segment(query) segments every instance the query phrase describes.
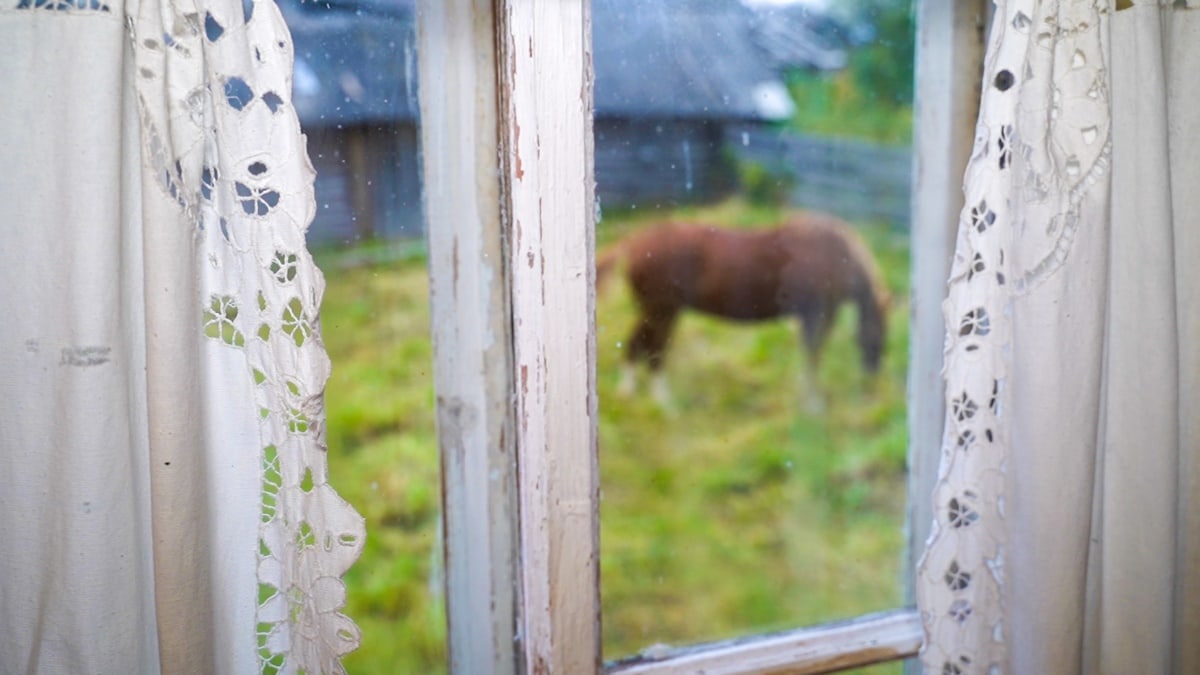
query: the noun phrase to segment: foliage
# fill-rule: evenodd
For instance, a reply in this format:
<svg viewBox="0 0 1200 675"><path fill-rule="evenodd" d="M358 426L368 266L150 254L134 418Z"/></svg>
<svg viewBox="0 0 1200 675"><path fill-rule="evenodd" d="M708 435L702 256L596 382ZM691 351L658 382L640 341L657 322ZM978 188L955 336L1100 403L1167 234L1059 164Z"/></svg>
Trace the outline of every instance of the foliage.
<svg viewBox="0 0 1200 675"><path fill-rule="evenodd" d="M786 83L798 109L789 124L796 129L815 134L855 138L890 144L907 144L911 141L915 46L915 26L911 3L906 0L855 0L841 9L849 14L849 20L869 25L874 33L873 40L852 48L847 69L829 74L796 69L786 74Z"/></svg>
<svg viewBox="0 0 1200 675"><path fill-rule="evenodd" d="M748 161L740 163L739 168L741 189L744 199L755 206L770 207L782 207L788 203L796 182L795 175L784 167L769 167L761 163Z"/></svg>
<svg viewBox="0 0 1200 675"><path fill-rule="evenodd" d="M895 299L883 374L873 382L863 375L853 337L853 311L843 310L818 375L828 401L824 415L803 412L800 384L805 365L795 324L735 325L690 314L682 319L667 369L678 412L671 416L655 406L645 390L625 399L616 394L623 344L634 316L630 298L622 284L613 284L598 301L597 330L602 490L602 571L605 654L613 658L659 642L682 643L828 620L900 604L899 568L903 543L905 426L904 377L907 347L907 239L882 226L867 224L862 231L878 256ZM335 366L327 391L330 479L369 521L366 551L347 576L349 612L364 630L363 647L345 660L351 673L444 673L445 618L440 591L438 465L435 436L425 261L411 257L344 268L345 254L319 257L329 281L322 313L323 338ZM736 227L760 226L782 218L780 211L733 200L715 206L689 208L669 215ZM652 210L607 217L597 236L603 243L669 214Z"/></svg>
<svg viewBox="0 0 1200 675"><path fill-rule="evenodd" d="M915 20L912 3L906 0L857 0L857 10L861 19L873 26L875 39L852 52L849 66L853 80L871 101L878 101L887 106L911 106L913 101L915 53Z"/></svg>
<svg viewBox="0 0 1200 675"><path fill-rule="evenodd" d="M858 86L849 70L835 73L815 73L804 71L792 71L786 75L787 86L796 104L796 112L788 124L798 131L818 135L858 139L892 145L908 145L912 140L912 107L908 105L893 105L877 100Z"/></svg>

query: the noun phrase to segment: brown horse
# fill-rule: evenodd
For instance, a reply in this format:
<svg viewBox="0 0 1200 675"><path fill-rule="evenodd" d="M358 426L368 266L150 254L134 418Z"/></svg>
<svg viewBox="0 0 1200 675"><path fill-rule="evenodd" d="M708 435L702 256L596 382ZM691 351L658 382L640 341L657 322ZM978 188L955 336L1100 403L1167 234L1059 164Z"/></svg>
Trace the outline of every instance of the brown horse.
<svg viewBox="0 0 1200 675"><path fill-rule="evenodd" d="M672 329L681 310L687 308L737 321L755 321L794 316L801 322L811 375L815 375L820 353L833 324L836 311L843 302L852 301L859 309L858 341L865 370L872 373L878 371L885 343L887 296L875 259L847 223L828 215L810 212L799 215L784 225L773 229L734 231L704 225L669 223L648 228L622 240L600 256L597 265L598 287L618 264L624 264L625 275L641 313L628 343L627 359L630 366L644 360L654 374L660 373ZM631 374L627 374L623 389L632 388Z"/></svg>

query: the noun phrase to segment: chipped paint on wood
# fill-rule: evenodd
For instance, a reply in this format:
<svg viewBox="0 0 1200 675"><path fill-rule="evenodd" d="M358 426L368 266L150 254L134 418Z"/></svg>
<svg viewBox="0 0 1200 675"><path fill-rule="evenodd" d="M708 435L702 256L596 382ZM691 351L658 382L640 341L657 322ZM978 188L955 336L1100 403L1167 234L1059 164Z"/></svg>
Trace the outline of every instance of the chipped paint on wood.
<svg viewBox="0 0 1200 675"><path fill-rule="evenodd" d="M449 668L454 673L514 673L522 671L522 650L517 640L518 562L516 469L511 430L514 420L509 401L513 387L511 314L503 281L506 277L498 157L495 21L490 0L421 0L417 23L423 165L428 240L439 445L441 451Z"/></svg>
<svg viewBox="0 0 1200 675"><path fill-rule="evenodd" d="M444 487L450 670L457 673L597 672L599 665L596 444L592 273L593 259L590 28L586 1L536 3L478 0L421 0L418 13L422 122L438 415Z"/></svg>
<svg viewBox="0 0 1200 675"><path fill-rule="evenodd" d="M922 642L922 629L918 612L911 610L899 610L862 617L854 620L766 636L759 636L676 650L664 648L653 655L636 658L619 663L607 671L613 675L681 675L697 673L708 675L780 674L805 675L831 672L905 658L916 654Z"/></svg>
<svg viewBox="0 0 1200 675"><path fill-rule="evenodd" d="M420 0L417 24L422 80L421 103L440 434L443 456L450 670L459 673L586 673L599 669L599 632L593 270L592 79L588 4L582 0L534 3L494 0ZM913 412L912 550L918 556L927 530L928 490L923 487L940 435L940 383L940 300L953 224L961 167L971 139L969 106L974 104L981 39L975 26L984 0L921 2L918 92L918 148L913 223L929 228L914 232L915 246L913 400L923 407ZM821 672L912 654L920 644L919 619L905 610L835 626L676 652L667 660L621 664L614 673ZM954 36L945 58L933 37L947 30ZM926 342L937 350L916 352Z"/></svg>
<svg viewBox="0 0 1200 675"><path fill-rule="evenodd" d="M587 673L599 670L598 528L594 368L594 301L592 273L579 274L580 267L592 270L594 245L591 219L594 213L592 167L590 20L587 1L575 0L535 3L499 0L502 97L501 147L511 221L520 225L511 231L509 268L514 320L514 359L521 375L516 400L522 559L522 630L529 673Z"/></svg>

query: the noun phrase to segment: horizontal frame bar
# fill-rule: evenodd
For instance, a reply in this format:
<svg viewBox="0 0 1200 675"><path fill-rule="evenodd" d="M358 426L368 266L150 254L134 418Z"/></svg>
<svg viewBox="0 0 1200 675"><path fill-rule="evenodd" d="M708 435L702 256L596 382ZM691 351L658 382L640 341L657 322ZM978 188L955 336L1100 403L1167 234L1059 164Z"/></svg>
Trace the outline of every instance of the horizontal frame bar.
<svg viewBox="0 0 1200 675"><path fill-rule="evenodd" d="M764 636L757 636L673 650L661 655L636 657L613 664L607 671L610 675L677 675L700 673L707 675L779 674L802 675L831 672L907 658L917 654L923 639L921 622L916 610L896 610L864 616L856 619Z"/></svg>

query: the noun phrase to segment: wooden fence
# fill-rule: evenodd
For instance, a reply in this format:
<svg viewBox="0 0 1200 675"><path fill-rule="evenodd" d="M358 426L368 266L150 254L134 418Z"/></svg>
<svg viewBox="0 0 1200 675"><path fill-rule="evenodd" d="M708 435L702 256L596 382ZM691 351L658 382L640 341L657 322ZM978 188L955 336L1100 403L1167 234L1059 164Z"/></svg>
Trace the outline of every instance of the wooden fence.
<svg viewBox="0 0 1200 675"><path fill-rule="evenodd" d="M598 199L606 206L668 207L688 201L692 193L721 196L728 189L714 186L718 152L722 145L740 162L757 162L772 174L793 182L789 200L793 206L829 212L852 221L879 220L905 231L909 227L910 189L912 157L910 148L878 145L858 141L801 135L756 127L730 127L710 133L701 125L671 124L626 128L601 125L597 126L596 167ZM318 134L310 137L310 152L318 173L316 181L317 215L308 235L310 246L347 245L372 236L388 239L420 238L424 235L422 205L417 179L415 129L390 129L370 141L364 157L368 163L356 172L344 153L345 134ZM370 187L360 195L353 191L354 185Z"/></svg>
<svg viewBox="0 0 1200 675"><path fill-rule="evenodd" d="M774 130L749 128L730 131L727 143L740 161L759 163L770 172L794 181L789 200L793 206L829 212L850 220L884 220L901 229L909 229L912 164L911 148L886 146L851 140L808 136Z"/></svg>

